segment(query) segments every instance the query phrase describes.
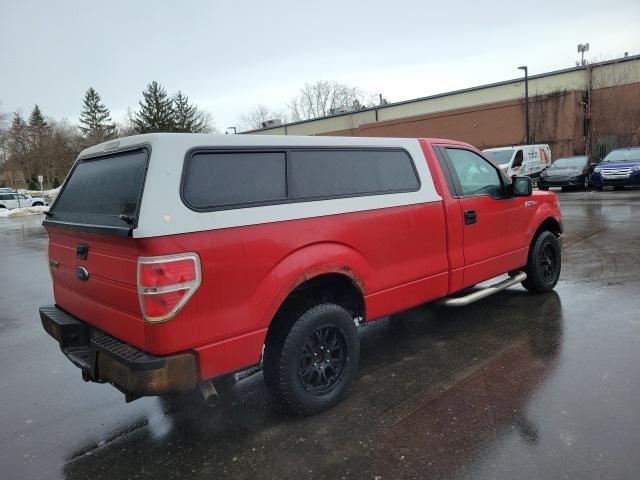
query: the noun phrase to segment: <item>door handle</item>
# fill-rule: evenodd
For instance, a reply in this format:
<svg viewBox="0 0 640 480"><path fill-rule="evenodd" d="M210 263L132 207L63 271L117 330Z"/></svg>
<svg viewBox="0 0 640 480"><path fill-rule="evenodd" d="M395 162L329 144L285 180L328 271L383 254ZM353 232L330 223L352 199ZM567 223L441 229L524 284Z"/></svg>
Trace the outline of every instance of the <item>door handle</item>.
<svg viewBox="0 0 640 480"><path fill-rule="evenodd" d="M477 221L477 212L474 210L469 210L464 212L464 223L467 225L475 224Z"/></svg>

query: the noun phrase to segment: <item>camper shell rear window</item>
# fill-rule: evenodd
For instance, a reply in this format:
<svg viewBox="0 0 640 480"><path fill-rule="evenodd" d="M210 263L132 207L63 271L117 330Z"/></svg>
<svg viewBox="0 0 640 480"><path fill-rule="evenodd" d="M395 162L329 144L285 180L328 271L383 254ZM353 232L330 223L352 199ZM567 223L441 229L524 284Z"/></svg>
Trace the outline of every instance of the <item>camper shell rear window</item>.
<svg viewBox="0 0 640 480"><path fill-rule="evenodd" d="M149 148L145 147L132 150L113 152L104 155L82 158L76 163L50 210L44 225L48 225L79 230L106 233L122 236L130 235L132 229L137 226L139 208L149 159Z"/></svg>

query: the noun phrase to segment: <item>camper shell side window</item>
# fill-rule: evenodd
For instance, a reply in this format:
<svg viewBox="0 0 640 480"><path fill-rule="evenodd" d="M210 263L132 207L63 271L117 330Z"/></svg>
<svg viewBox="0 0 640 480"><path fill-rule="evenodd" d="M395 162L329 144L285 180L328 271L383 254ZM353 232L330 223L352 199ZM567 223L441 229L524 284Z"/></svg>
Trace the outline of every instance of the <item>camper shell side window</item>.
<svg viewBox="0 0 640 480"><path fill-rule="evenodd" d="M195 149L187 153L184 165L180 193L184 204L192 210L202 212L287 203L417 191L420 187L420 180L411 157L404 149L392 148L333 148L276 148L272 150L245 150Z"/></svg>

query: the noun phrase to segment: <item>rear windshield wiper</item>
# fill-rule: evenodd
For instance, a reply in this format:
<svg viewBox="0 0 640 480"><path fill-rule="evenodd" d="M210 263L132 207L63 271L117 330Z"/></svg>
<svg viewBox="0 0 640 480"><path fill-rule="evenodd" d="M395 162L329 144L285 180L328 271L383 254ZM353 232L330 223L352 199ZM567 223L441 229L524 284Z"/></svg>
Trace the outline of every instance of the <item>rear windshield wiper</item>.
<svg viewBox="0 0 640 480"><path fill-rule="evenodd" d="M123 214L121 214L117 217L120 219L131 225L134 224L135 220L133 217Z"/></svg>

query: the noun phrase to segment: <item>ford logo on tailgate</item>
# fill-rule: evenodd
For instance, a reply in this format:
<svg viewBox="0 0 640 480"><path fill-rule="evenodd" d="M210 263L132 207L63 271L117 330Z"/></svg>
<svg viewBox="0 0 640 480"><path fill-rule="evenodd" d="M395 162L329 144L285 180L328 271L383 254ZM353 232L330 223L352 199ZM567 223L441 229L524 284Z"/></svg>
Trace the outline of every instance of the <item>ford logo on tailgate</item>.
<svg viewBox="0 0 640 480"><path fill-rule="evenodd" d="M75 270L76 277L82 281L87 281L89 278L89 273L86 268L85 268L81 266L77 266Z"/></svg>

